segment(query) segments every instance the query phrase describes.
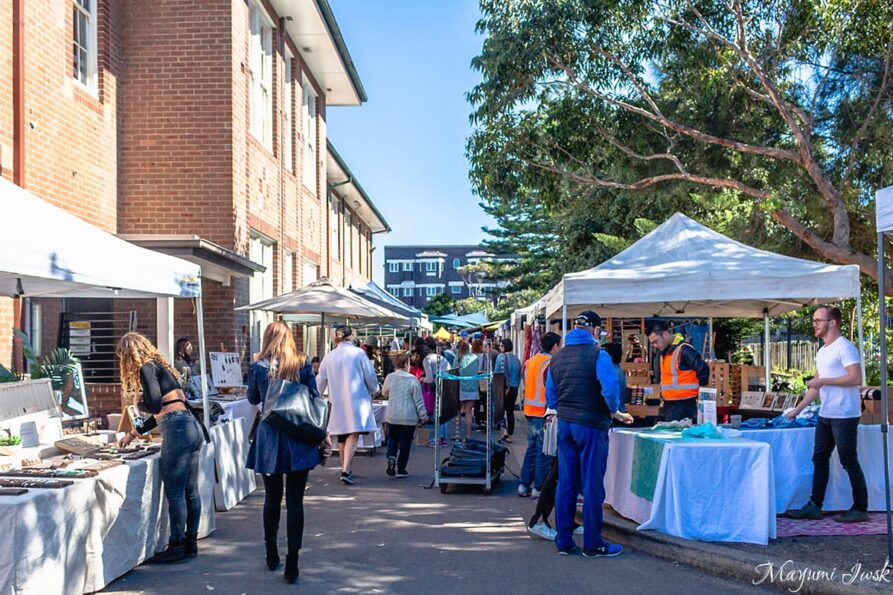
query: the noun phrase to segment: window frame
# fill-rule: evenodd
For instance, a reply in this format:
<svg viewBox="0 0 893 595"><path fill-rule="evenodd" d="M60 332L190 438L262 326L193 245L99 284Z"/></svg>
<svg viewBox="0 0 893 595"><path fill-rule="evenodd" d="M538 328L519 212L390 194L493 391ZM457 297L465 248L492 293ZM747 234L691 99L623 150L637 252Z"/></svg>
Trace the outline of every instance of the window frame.
<svg viewBox="0 0 893 595"><path fill-rule="evenodd" d="M398 262L393 261L389 261L389 272L392 273L396 273L400 272L400 263Z"/></svg>
<svg viewBox="0 0 893 595"><path fill-rule="evenodd" d="M273 58L273 35L274 23L260 3L255 0L251 0L249 14L249 130L258 142L272 152L273 148L272 128L274 107L272 66Z"/></svg>
<svg viewBox="0 0 893 595"><path fill-rule="evenodd" d="M452 294L456 295L457 294L461 294L462 292L462 286L460 285L450 285L451 293Z"/></svg>
<svg viewBox="0 0 893 595"><path fill-rule="evenodd" d="M294 268L295 252L291 250L285 250L283 257L282 277L280 285L281 289L280 294L286 294L294 291Z"/></svg>
<svg viewBox="0 0 893 595"><path fill-rule="evenodd" d="M404 286L403 288L402 297L413 297L413 287L409 286Z"/></svg>
<svg viewBox="0 0 893 595"><path fill-rule="evenodd" d="M294 60L294 56L290 50L286 47L284 59L283 93L282 106L283 121L282 132L283 141L282 156L285 169L290 172L294 173L294 141L295 137L293 101L294 97L294 72L293 68Z"/></svg>
<svg viewBox="0 0 893 595"><path fill-rule="evenodd" d="M94 96L98 96L98 49L97 0L72 0L72 69L71 75L76 84ZM79 44L78 36L79 26L79 16L83 16L86 20L86 45ZM84 71L85 81L79 78L80 73L78 57L80 53L78 49L82 49L85 56L86 63ZM82 2L88 2L90 7L84 7Z"/></svg>
<svg viewBox="0 0 893 595"><path fill-rule="evenodd" d="M303 168L302 181L304 186L313 193L316 194L317 177L318 145L317 141L318 129L318 97L309 80L307 74L303 72L302 81L302 134L304 138L303 149Z"/></svg>

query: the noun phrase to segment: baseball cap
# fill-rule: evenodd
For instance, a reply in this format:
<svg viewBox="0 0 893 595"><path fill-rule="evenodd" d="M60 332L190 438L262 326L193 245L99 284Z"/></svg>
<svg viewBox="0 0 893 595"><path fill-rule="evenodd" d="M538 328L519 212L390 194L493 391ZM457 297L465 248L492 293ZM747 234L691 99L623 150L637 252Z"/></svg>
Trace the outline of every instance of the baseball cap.
<svg viewBox="0 0 893 595"><path fill-rule="evenodd" d="M468 332L463 330L459 334L460 338L465 339L467 339L469 335Z"/></svg>
<svg viewBox="0 0 893 595"><path fill-rule="evenodd" d="M574 325L584 327L601 327L601 319L599 315L593 311L588 310L580 313L574 320Z"/></svg>

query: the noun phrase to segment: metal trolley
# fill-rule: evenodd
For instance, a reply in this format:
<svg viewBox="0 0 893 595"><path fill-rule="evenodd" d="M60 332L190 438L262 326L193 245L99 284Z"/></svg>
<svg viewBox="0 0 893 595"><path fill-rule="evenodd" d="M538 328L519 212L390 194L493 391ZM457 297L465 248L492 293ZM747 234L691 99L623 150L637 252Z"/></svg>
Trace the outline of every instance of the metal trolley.
<svg viewBox="0 0 893 595"><path fill-rule="evenodd" d="M504 384L504 375L488 371L474 376L461 376L443 372L437 374L436 387L434 447L434 485L440 488L441 493L445 493L449 484L482 485L484 494L489 495L504 471L504 465L496 469L492 468L494 440L493 426L495 411L499 410L496 402L503 403L501 391L493 390L494 384ZM447 380L451 381L486 380L486 406L485 410L486 422L485 458L486 470L484 477L447 477L442 475L441 466L446 461L441 459L440 434L440 427L458 416L458 408L451 404L444 412L444 384Z"/></svg>

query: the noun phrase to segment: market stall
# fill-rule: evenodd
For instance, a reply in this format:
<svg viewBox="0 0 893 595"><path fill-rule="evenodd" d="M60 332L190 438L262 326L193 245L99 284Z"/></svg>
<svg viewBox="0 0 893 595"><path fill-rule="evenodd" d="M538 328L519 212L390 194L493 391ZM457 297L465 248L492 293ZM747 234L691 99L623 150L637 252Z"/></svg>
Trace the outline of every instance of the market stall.
<svg viewBox="0 0 893 595"><path fill-rule="evenodd" d="M622 515L640 523L639 530L652 529L687 539L765 544L776 536L776 504L772 457L769 446L764 443L732 438L721 440L696 439L685 441L677 436L645 435L637 431L616 429L610 432L609 454L605 478L606 494L605 502Z"/></svg>
<svg viewBox="0 0 893 595"><path fill-rule="evenodd" d="M0 592L53 592L78 593L95 591L163 548L167 541L166 515L161 514L164 499L160 487L159 459L157 454L102 471L93 478L75 479L70 486L51 490L35 485L25 494L0 498L0 534L7 536L10 546L0 553ZM35 224L8 227L0 237L0 294L20 299L28 297L173 298L195 298L201 373L206 374L200 267L184 260L137 247L47 203L18 186L0 178L0 208ZM215 529L213 498L215 446L213 442L203 447L200 482L203 505L202 537ZM205 385L201 386L205 423L209 425L208 394ZM15 460L4 459L0 462L16 466ZM36 451L45 452L45 443Z"/></svg>

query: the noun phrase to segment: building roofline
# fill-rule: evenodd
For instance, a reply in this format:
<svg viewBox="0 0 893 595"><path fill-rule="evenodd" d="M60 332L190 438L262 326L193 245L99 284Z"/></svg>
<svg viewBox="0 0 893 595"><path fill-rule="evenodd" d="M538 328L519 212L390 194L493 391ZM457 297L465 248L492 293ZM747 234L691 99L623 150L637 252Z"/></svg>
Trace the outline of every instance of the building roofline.
<svg viewBox="0 0 893 595"><path fill-rule="evenodd" d="M331 154L350 182L356 189L366 202L375 215L380 221L385 229L381 232L376 233L390 233L392 229L382 214L377 208L374 203L360 184L356 179L344 160L327 137L327 151Z"/></svg>
<svg viewBox="0 0 893 595"><path fill-rule="evenodd" d="M346 69L351 83L361 102L367 102L368 98L346 45L341 32L331 8L329 4L328 0L315 0L317 6L331 35L335 46L340 58Z"/></svg>

